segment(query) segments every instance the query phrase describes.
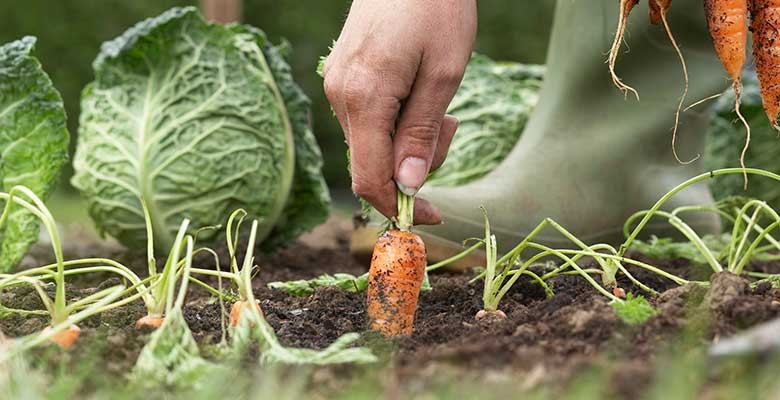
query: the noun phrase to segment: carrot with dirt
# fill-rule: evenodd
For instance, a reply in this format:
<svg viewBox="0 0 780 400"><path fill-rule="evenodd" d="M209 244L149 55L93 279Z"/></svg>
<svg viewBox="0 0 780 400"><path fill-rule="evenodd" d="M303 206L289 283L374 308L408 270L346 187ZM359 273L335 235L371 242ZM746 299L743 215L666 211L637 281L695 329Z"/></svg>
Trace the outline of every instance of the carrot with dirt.
<svg viewBox="0 0 780 400"><path fill-rule="evenodd" d="M639 0L620 0L619 5L620 8L619 13L618 24L613 43L610 49L607 62L608 64L613 83L622 91L626 94L630 91L639 99L637 91L633 88L625 84L617 75L615 68L617 57L621 47L626 30L628 18L632 10Z"/></svg>
<svg viewBox="0 0 780 400"><path fill-rule="evenodd" d="M746 60L746 55L748 28L748 0L704 0L704 8L709 30L717 54L733 83L733 89L735 93L735 111L746 129L746 140L740 158L741 167L745 168L745 155L750 143L750 126L740 112L740 106L742 90L741 74ZM745 186L747 184L747 175L744 175ZM759 64L757 55L757 65Z"/></svg>
<svg viewBox="0 0 780 400"><path fill-rule="evenodd" d="M414 198L398 192L398 216L395 220L395 228L384 232L378 239L374 248L369 272L367 294L367 310L371 329L379 332L385 336L407 336L412 334L414 318L417 306L418 298L425 272L427 258L425 245L419 236L411 232Z"/></svg>
<svg viewBox="0 0 780 400"><path fill-rule="evenodd" d="M753 0L750 2L751 28L753 36L753 52L760 86L760 90L764 109L773 127L780 132L780 126L777 122L777 118L780 111L780 30L780 0Z"/></svg>

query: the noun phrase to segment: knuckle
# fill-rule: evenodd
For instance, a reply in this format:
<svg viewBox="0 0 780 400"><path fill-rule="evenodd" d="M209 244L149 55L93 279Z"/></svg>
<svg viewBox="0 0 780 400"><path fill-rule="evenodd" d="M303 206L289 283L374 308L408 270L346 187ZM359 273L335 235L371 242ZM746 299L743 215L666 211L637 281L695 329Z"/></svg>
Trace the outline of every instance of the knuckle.
<svg viewBox="0 0 780 400"><path fill-rule="evenodd" d="M365 199L370 201L373 196L376 190L376 185L375 185L369 181L363 179L358 176L354 176L352 183L352 191L358 196Z"/></svg>
<svg viewBox="0 0 780 400"><path fill-rule="evenodd" d="M326 75L323 81L323 89L326 96L331 101L339 97L341 90L342 85L340 76L333 71Z"/></svg>
<svg viewBox="0 0 780 400"><path fill-rule="evenodd" d="M463 70L461 69L450 66L442 67L434 70L432 74L432 78L436 85L443 87L455 87L459 85L463 75Z"/></svg>
<svg viewBox="0 0 780 400"><path fill-rule="evenodd" d="M416 122L408 126L403 127L400 131L401 135L400 140L402 140L404 145L414 148L429 148L435 145L441 123L433 119Z"/></svg>

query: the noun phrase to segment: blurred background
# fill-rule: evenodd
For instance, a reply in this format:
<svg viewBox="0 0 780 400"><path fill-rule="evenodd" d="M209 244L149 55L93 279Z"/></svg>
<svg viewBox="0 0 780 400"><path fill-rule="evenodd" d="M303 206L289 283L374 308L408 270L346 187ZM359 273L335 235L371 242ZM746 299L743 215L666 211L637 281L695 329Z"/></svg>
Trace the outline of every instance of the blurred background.
<svg viewBox="0 0 780 400"><path fill-rule="evenodd" d="M0 44L29 35L38 37L36 54L62 94L68 114L70 130L75 144L81 89L93 79L91 64L102 43L115 37L140 20L157 15L174 6L199 5L197 0L26 0L21 8L18 1L0 0ZM243 0L243 22L262 28L275 43L284 37L292 44L293 50L289 60L297 80L311 99L314 129L325 158L324 175L336 195L346 193L350 187L345 160L345 147L341 130L331 114L322 89L321 79L314 73L319 56L326 54L333 39L337 37L349 7L349 0L308 1L276 0ZM543 64L555 1L548 0L484 0L479 2L479 29L475 50L496 59ZM72 197L74 193L68 182L72 170L68 169L62 179L62 187L58 196ZM219 7L229 7L235 0L210 0Z"/></svg>

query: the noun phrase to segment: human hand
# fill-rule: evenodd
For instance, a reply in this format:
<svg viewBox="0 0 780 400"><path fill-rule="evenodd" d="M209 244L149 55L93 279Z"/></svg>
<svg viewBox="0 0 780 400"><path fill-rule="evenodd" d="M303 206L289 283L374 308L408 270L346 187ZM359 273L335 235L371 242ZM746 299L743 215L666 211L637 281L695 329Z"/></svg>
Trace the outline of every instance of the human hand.
<svg viewBox="0 0 780 400"><path fill-rule="evenodd" d="M454 117L444 114L460 83L471 52L477 25L476 0L354 0L341 33L324 66L323 72L325 93L344 131L346 140L351 152L352 190L389 218L397 214L396 187L409 195L415 194L423 184L428 173L442 164L458 123ZM427 202L418 198L415 203L415 223L435 224L440 222L440 214Z"/></svg>

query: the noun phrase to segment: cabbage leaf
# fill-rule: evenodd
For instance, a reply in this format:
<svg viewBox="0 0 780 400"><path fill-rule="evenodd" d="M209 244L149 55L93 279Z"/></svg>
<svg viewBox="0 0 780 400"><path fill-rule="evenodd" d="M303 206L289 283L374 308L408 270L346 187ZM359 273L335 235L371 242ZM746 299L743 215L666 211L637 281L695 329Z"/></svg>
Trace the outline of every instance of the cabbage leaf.
<svg viewBox="0 0 780 400"><path fill-rule="evenodd" d="M515 146L538 100L538 96L544 72L544 66L496 62L485 56L475 53L470 59L460 86L447 111L459 119L460 123L448 153L447 158L441 167L430 175L425 184L433 186L456 186L465 184L485 175L497 167Z"/></svg>
<svg viewBox="0 0 780 400"><path fill-rule="evenodd" d="M61 170L68 159L69 134L66 128L66 116L61 97L39 62L31 53L34 49L36 41L35 37L25 37L20 40L0 46L0 191L7 192L14 186L24 185L45 201L55 188ZM38 220L32 213L17 206L13 206L8 219L0 229L0 272L7 272L18 263L38 237Z"/></svg>
<svg viewBox="0 0 780 400"><path fill-rule="evenodd" d="M329 194L320 172L322 159L309 124L309 101L292 79L289 68L282 56L286 45L273 46L260 30L242 25L221 25L206 23L194 7L172 9L157 17L140 22L116 39L105 43L93 66L96 77L83 91L78 145L74 163L75 174L73 182L87 200L89 212L101 233L113 236L129 247L143 247L146 237L141 198L149 208L157 250L162 251L170 247L181 219L188 218L198 223L191 230L221 224L234 209L245 208L251 216L262 221L257 237L270 246L280 244L324 221L329 211ZM208 239L212 232L199 233L199 239Z"/></svg>

